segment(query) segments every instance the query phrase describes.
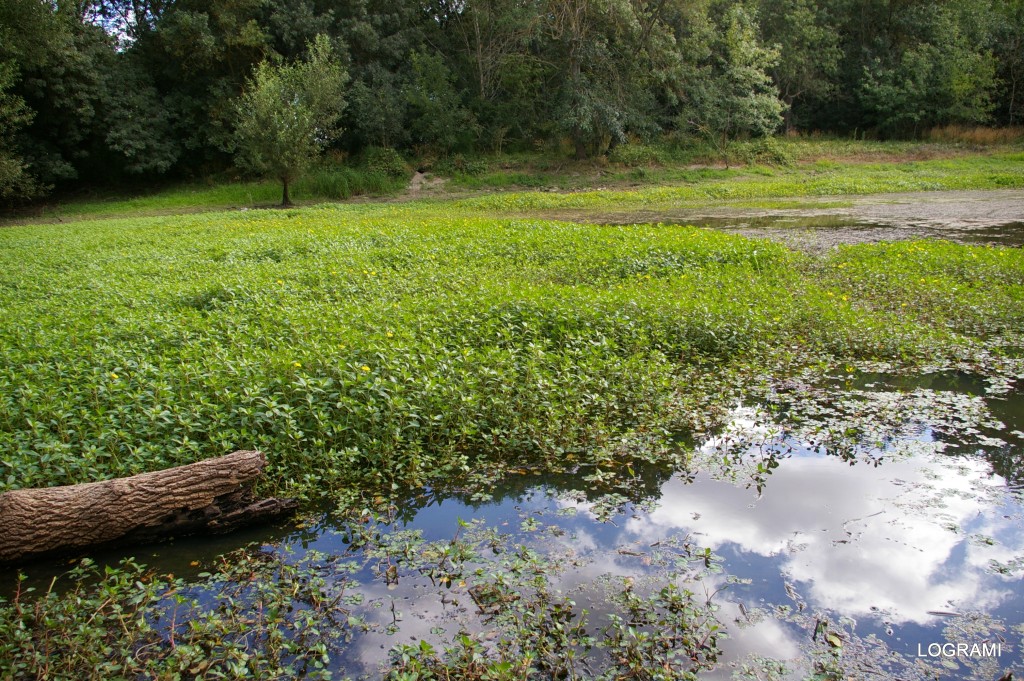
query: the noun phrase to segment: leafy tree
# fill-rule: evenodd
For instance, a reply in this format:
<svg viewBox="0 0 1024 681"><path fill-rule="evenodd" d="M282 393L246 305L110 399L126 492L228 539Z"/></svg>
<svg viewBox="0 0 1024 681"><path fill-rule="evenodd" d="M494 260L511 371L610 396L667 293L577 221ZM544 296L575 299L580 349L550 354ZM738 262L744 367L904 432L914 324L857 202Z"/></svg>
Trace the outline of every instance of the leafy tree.
<svg viewBox="0 0 1024 681"><path fill-rule="evenodd" d="M547 0L544 16L547 45L546 60L557 67L553 74L553 91L549 96L555 103L551 113L556 130L571 137L577 159L624 140L629 132L640 131L649 132L654 129L651 113L655 108L656 92L665 85L652 77L658 70L658 57L654 48L663 48L655 38L662 36L660 16L647 14L653 4L637 0Z"/></svg>
<svg viewBox="0 0 1024 681"><path fill-rule="evenodd" d="M994 107L993 93L997 84L996 75L997 64L992 52L984 47L984 39L973 33L967 19L950 9L940 6L923 10L916 15L923 30L923 39L899 51L898 57L888 62L878 57L865 67L859 90L863 110L863 120L887 135L917 134L921 130L943 123L986 123Z"/></svg>
<svg viewBox="0 0 1024 681"><path fill-rule="evenodd" d="M14 143L15 133L30 121L33 115L21 98L8 92L13 84L16 71L13 61L0 63L0 199L24 199L31 198L41 190L28 171L25 163L18 153Z"/></svg>
<svg viewBox="0 0 1024 681"><path fill-rule="evenodd" d="M153 104L161 109L170 128L170 140L175 146L178 167L188 172L207 172L225 167L232 160L222 152L230 144L232 107L255 66L273 53L264 15L266 0L174 0L152 15L152 29L141 32L130 48L133 63L145 73L140 78L155 89Z"/></svg>
<svg viewBox="0 0 1024 681"><path fill-rule="evenodd" d="M443 49L454 73L462 77L457 80L469 94L467 100L481 127L481 133L493 149L500 151L506 137L512 131L525 136L544 113L538 100L544 96L543 77L544 66L531 48L538 37L542 18L534 4L515 0L434 0L430 11L439 19L445 39Z"/></svg>
<svg viewBox="0 0 1024 681"><path fill-rule="evenodd" d="M724 25L716 30L717 39L713 41L709 58L699 69L699 76L689 84L681 117L683 125L706 139L728 163L727 146L729 141L742 134L764 136L772 134L781 124L784 107L778 96L778 91L767 72L779 59L779 50L762 46L757 38L754 17L744 6L737 4L729 8L723 18Z"/></svg>
<svg viewBox="0 0 1024 681"><path fill-rule="evenodd" d="M998 67L998 76L1002 84L1000 107L1004 121L1010 125L1015 125L1024 120L1024 0L995 0L996 29L994 39L994 50Z"/></svg>
<svg viewBox="0 0 1024 681"><path fill-rule="evenodd" d="M408 120L409 99L406 93L409 87L408 77L388 70L378 62L373 62L364 70L362 79L355 80L350 87L347 130L361 147L393 148L406 145L410 139Z"/></svg>
<svg viewBox="0 0 1024 681"><path fill-rule="evenodd" d="M809 99L823 100L830 96L835 87L842 53L839 43L839 36L820 3L809 0L761 0L759 14L763 39L766 44L778 46L779 57L771 71L771 75L780 93L780 97L787 107L784 113L786 130L794 129L794 106Z"/></svg>
<svg viewBox="0 0 1024 681"><path fill-rule="evenodd" d="M109 122L103 139L110 162L131 175L167 173L180 158L181 148L175 141L171 115L148 73L135 64L131 54L122 54L104 75L106 79L103 116Z"/></svg>
<svg viewBox="0 0 1024 681"><path fill-rule="evenodd" d="M309 46L309 54L307 60L291 64L274 64L265 61L259 64L235 108L235 127L233 143L238 165L260 175L279 179L283 184L282 206L290 206L289 187L316 159L340 132L338 123L345 105L344 95L349 76L334 53L328 36L320 35Z"/></svg>
<svg viewBox="0 0 1024 681"><path fill-rule="evenodd" d="M34 150L34 141L28 130L37 113L35 105L39 99L38 76L54 62L54 48L67 40L66 26L59 19L50 5L33 0L8 0L0 4L0 197L10 200L30 198L41 193L44 188L39 182L39 173L28 157Z"/></svg>
<svg viewBox="0 0 1024 681"><path fill-rule="evenodd" d="M461 97L454 84L452 75L439 54L414 52L411 56L412 81L409 88L408 98L410 109L410 130L414 143L444 153L468 148L472 144L475 125L470 114L462 104Z"/></svg>

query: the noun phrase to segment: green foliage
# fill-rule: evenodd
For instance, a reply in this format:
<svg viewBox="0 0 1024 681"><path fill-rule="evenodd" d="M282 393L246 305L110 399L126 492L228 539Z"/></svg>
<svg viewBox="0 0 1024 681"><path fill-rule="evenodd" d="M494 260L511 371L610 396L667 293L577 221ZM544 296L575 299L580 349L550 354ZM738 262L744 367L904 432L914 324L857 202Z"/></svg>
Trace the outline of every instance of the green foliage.
<svg viewBox="0 0 1024 681"><path fill-rule="evenodd" d="M630 166L661 164L666 162L666 155L663 150L655 146L636 143L616 145L609 154L609 160L623 165Z"/></svg>
<svg viewBox="0 0 1024 681"><path fill-rule="evenodd" d="M689 85L686 104L681 115L681 126L691 129L716 147L721 157L728 162L727 147L729 141L740 135L766 136L772 134L781 124L784 105L778 98L778 92L767 71L779 61L778 49L763 47L758 40L753 16L740 4L731 7L724 17L719 36L712 48L709 62L700 67L699 77Z"/></svg>
<svg viewBox="0 0 1024 681"><path fill-rule="evenodd" d="M379 172L346 167L323 167L306 173L296 184L294 195L297 199L312 200L322 199L331 200L342 200L361 195L381 195L392 194L404 188L408 179L404 176L397 177Z"/></svg>
<svg viewBox="0 0 1024 681"><path fill-rule="evenodd" d="M631 140L647 143L662 134L702 135L710 154L696 153L696 162L729 161L732 140L771 135L783 121L787 130L891 138L920 138L933 126L1020 123L1024 93L1024 11L1019 0L908 2L826 0L714 0L710 2L584 1L439 0L426 5L380 0L344 4L258 0L107 1L74 5L8 0L0 6L0 64L13 73L0 90L0 185L9 198L25 199L49 189L91 189L133 178L197 178L224 173L242 139L236 136L239 97L256 67L298 69L310 42L325 35L352 86L334 98L341 117L319 143L356 156L369 147L391 148L415 157L551 149L582 159L600 157ZM266 158L242 163L256 173L269 172ZM622 157L626 166L650 162ZM633 179L651 180L646 170Z"/></svg>
<svg viewBox="0 0 1024 681"><path fill-rule="evenodd" d="M486 172L488 168L486 161L480 159L468 158L462 154L456 154L446 157L433 164L432 170L437 173L450 176L478 176Z"/></svg>
<svg viewBox="0 0 1024 681"><path fill-rule="evenodd" d="M795 160L790 150L776 139L771 137L766 137L751 141L735 144L731 151L736 154L746 163L752 165L756 164L782 167L794 166Z"/></svg>
<svg viewBox="0 0 1024 681"><path fill-rule="evenodd" d="M170 575L156 575L131 559L101 570L87 559L68 573L66 590L49 589L43 594L21 586L9 604L0 599L0 675L9 679L102 680L114 678L234 678L275 679L285 677L330 678L324 670L328 649L335 639L347 636L345 620L338 621L332 611L344 590L345 580L330 582L307 569L311 557L297 564L259 554L239 553L222 562L222 570L200 582L204 591Z"/></svg>
<svg viewBox="0 0 1024 681"><path fill-rule="evenodd" d="M276 66L264 61L257 69L237 105L234 144L238 164L261 175L279 179L283 185L282 205L290 205L288 188L316 159L330 141L339 134L337 124L344 106L344 86L348 79L347 73L337 60L326 36L318 36L315 42L309 44L309 60L297 64Z"/></svg>
<svg viewBox="0 0 1024 681"><path fill-rule="evenodd" d="M380 147L405 146L409 143L410 135L407 125L409 102L403 91L407 84L400 74L392 73L374 62L366 70L362 77L354 80L349 96L349 105L346 118L353 137L366 148Z"/></svg>
<svg viewBox="0 0 1024 681"><path fill-rule="evenodd" d="M411 57L412 81L407 94L410 111L410 131L414 145L440 153L448 153L469 148L473 141L475 124L470 113L462 106L460 94L455 87L453 77L440 55L428 52L414 52Z"/></svg>
<svg viewBox="0 0 1024 681"><path fill-rule="evenodd" d="M839 65L843 55L840 46L840 36L829 23L828 4L809 0L761 0L759 4L762 37L766 44L778 46L779 57L771 69L772 77L787 108L785 112L787 129L792 130L795 125L793 110L795 106L822 101L832 96L839 73Z"/></svg>
<svg viewBox="0 0 1024 681"><path fill-rule="evenodd" d="M707 394L702 379L736 364L757 366L796 341L803 352L858 358L909 358L958 353L966 339L1020 324L1020 251L944 245L927 247L931 271L947 271L976 281L969 295L953 295L966 285L944 279L911 285L898 278L877 289L813 267L779 245L676 226L599 226L489 217L493 211L560 207L655 206L711 196L750 198L798 188L812 194L891 186L870 177L846 178L829 173L814 179L765 176L757 184L706 182L690 187L596 194L506 194L454 203L330 206L292 211L222 213L4 229L0 234L0 306L6 311L0 341L0 487L11 488L81 482L158 469L247 447L261 448L271 457L264 488L311 498L344 488L370 494L459 476L478 466L522 462L558 466L593 459L630 433L685 429L692 422L685 406ZM880 254L858 266L865 283L901 271L900 248L855 251ZM904 303L913 314L893 315L893 306ZM971 179L955 165L948 176Z"/></svg>
<svg viewBox="0 0 1024 681"><path fill-rule="evenodd" d="M8 92L15 80L16 67L13 61L0 62L0 200L21 199L30 198L39 191L38 185L29 174L24 161L19 155L14 145L15 133L29 122L33 114L27 107L23 99Z"/></svg>
<svg viewBox="0 0 1024 681"><path fill-rule="evenodd" d="M996 84L997 61L991 52L978 51L972 36L964 31L950 11L936 13L933 41L914 46L904 51L895 63L885 63L879 58L865 68L860 88L860 96L866 110L880 130L886 134L916 133L939 123L986 123L994 107L993 94Z"/></svg>
<svg viewBox="0 0 1024 681"><path fill-rule="evenodd" d="M409 166L398 152L392 148L380 147L369 147L363 152L362 161L363 165L371 172L390 178L407 180L410 174Z"/></svg>

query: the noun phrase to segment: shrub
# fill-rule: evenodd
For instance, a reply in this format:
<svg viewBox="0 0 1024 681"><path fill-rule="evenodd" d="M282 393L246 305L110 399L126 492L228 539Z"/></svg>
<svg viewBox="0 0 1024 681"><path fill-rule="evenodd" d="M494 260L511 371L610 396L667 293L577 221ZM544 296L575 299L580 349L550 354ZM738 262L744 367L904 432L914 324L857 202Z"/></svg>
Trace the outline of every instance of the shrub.
<svg viewBox="0 0 1024 681"><path fill-rule="evenodd" d="M665 164L668 160L663 150L650 145L636 143L620 144L612 149L608 157L611 162L631 167L642 165Z"/></svg>
<svg viewBox="0 0 1024 681"><path fill-rule="evenodd" d="M477 176L486 172L488 168L486 162L476 159L468 159L462 154L456 154L445 158L435 164L434 169L437 173L450 176L461 175Z"/></svg>
<svg viewBox="0 0 1024 681"><path fill-rule="evenodd" d="M734 151L745 164L752 165L765 165L781 167L791 167L794 163L794 159L790 151L774 137L764 137L752 141L735 144Z"/></svg>
<svg viewBox="0 0 1024 681"><path fill-rule="evenodd" d="M408 179L411 170L408 165L398 152L393 149L385 147L368 147L363 153L363 163L367 170L387 177Z"/></svg>

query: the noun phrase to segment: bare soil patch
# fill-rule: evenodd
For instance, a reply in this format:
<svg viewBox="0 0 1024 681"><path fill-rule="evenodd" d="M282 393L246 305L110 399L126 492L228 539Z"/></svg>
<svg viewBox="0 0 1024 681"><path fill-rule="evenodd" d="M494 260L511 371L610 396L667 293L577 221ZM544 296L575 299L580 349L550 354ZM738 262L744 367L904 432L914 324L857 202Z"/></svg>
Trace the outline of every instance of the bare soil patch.
<svg viewBox="0 0 1024 681"><path fill-rule="evenodd" d="M649 210L616 212L575 210L543 212L546 218L601 224L662 223L701 225L754 237L769 238L806 251L821 251L845 244L927 238L945 239L963 243L985 243L1019 247L1024 245L1024 190L994 190L990 191L959 191L921 192L860 196L808 198L782 208L751 207L749 202L734 202L661 211Z"/></svg>

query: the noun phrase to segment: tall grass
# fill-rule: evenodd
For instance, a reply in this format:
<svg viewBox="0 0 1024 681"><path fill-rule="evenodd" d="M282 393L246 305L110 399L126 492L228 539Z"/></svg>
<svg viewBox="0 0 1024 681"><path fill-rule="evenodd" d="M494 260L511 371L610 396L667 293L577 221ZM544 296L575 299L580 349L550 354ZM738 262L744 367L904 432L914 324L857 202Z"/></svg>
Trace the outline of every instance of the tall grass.
<svg viewBox="0 0 1024 681"><path fill-rule="evenodd" d="M947 125L933 128L928 132L928 140L936 142L966 144L976 146L993 146L1015 144L1024 141L1024 126L994 128L978 126Z"/></svg>

